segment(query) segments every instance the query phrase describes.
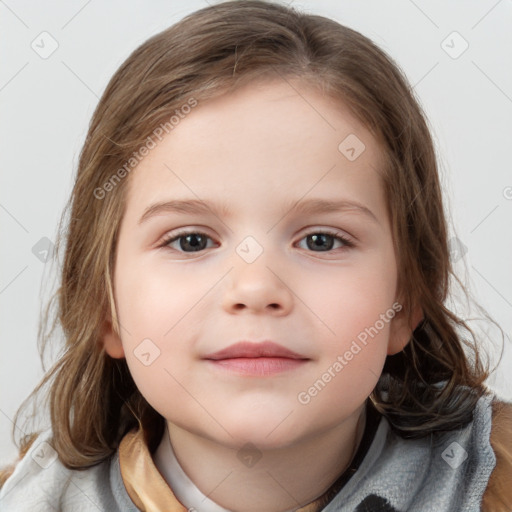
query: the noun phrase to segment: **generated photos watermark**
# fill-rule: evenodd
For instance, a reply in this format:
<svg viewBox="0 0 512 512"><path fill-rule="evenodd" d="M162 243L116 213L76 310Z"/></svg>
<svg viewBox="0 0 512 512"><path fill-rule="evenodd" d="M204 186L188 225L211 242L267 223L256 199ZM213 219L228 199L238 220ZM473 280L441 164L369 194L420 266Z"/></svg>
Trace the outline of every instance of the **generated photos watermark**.
<svg viewBox="0 0 512 512"><path fill-rule="evenodd" d="M107 193L113 190L120 182L124 178L157 146L158 142L162 141L165 135L169 134L191 111L198 103L196 99L192 97L187 100L186 104L182 105L179 109L175 109L174 114L165 123L161 123L146 139L144 143L137 151L133 152L131 156L102 186L95 188L93 194L96 199L104 199Z"/></svg>
<svg viewBox="0 0 512 512"><path fill-rule="evenodd" d="M349 363L355 357L367 346L369 341L375 337L396 315L403 307L400 303L396 302L384 313L380 314L379 318L373 325L362 330L352 342L349 349L345 351L342 355L338 355L336 359L314 383L308 389L298 393L297 398L300 404L305 405L309 404L313 398L317 396Z"/></svg>

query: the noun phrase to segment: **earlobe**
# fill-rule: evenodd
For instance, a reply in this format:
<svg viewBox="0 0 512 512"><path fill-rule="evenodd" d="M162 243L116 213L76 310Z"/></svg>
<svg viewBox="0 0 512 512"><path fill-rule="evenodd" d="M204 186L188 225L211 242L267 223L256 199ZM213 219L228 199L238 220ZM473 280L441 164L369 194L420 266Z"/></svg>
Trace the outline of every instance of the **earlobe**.
<svg viewBox="0 0 512 512"><path fill-rule="evenodd" d="M419 305L413 308L411 319L411 324L409 324L405 315L399 313L391 322L390 335L388 345L387 355L393 355L403 350L410 340L413 332L419 324L424 319L423 310Z"/></svg>
<svg viewBox="0 0 512 512"><path fill-rule="evenodd" d="M105 352L110 356L117 359L126 357L123 349L122 342L119 336L113 328L111 320L105 319L102 327L101 342L105 348Z"/></svg>

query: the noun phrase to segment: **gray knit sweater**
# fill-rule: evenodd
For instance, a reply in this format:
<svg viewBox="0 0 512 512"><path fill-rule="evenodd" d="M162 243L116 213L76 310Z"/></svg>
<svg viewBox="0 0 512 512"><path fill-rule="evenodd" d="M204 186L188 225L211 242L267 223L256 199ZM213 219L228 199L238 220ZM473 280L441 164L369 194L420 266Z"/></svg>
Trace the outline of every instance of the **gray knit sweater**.
<svg viewBox="0 0 512 512"><path fill-rule="evenodd" d="M476 512L481 510L480 504L496 459L489 441L492 417L490 396L482 396L475 407L473 421L462 429L415 440L405 440L393 433L386 419L382 417L374 437L358 469L328 505L324 508L324 512ZM128 496L121 477L118 453L107 461L84 471L69 470L60 463L48 442L51 438L51 431L46 431L34 443L0 491L0 510L7 512L61 511L68 512L97 512L138 511Z"/></svg>

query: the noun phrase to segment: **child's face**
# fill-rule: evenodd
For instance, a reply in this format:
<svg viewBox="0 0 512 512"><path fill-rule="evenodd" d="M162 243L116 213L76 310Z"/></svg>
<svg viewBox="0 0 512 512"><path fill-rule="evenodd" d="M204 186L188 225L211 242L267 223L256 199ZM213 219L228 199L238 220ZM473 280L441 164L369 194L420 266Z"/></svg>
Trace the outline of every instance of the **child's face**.
<svg viewBox="0 0 512 512"><path fill-rule="evenodd" d="M260 447L284 446L331 429L358 412L377 382L387 354L401 350L411 331L403 326L396 302L397 270L389 219L379 174L382 161L376 140L343 106L294 81L294 89L284 80L253 85L196 107L145 158L132 173L126 208L119 235L114 281L116 305L121 327L121 341L110 331L104 339L107 352L114 357L125 356L137 386L146 399L172 425L235 447L248 440ZM302 356L303 360L277 359L213 362L205 357L242 340L255 342L271 340ZM174 200L195 201L199 199L228 210L214 213L164 212L139 222L146 209L156 203ZM291 207L298 201L305 204L313 200L348 202L340 211L299 213ZM181 237L158 249L165 235L177 233L178 228L208 236ZM354 247L346 245L324 232L342 234ZM351 202L360 204L371 212L347 205ZM363 149L352 134L365 144Z"/></svg>

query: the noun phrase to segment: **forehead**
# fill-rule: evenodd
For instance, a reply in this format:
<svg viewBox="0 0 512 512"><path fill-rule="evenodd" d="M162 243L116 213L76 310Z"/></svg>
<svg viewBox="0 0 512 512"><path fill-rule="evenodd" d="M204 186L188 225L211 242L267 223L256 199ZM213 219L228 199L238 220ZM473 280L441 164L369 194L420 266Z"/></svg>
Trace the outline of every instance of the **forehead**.
<svg viewBox="0 0 512 512"><path fill-rule="evenodd" d="M379 174L382 158L382 152L378 143L370 133L351 113L348 107L341 102L325 96L319 90L296 80L277 79L248 84L230 93L202 102L181 118L178 125L156 145L131 174L128 203L139 211L153 201L171 196L194 197L198 199L228 195L235 210L237 201L247 209L252 199L256 209L278 197L289 202L296 198L315 193L335 195L341 190L374 204L382 201Z"/></svg>

